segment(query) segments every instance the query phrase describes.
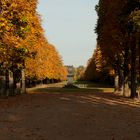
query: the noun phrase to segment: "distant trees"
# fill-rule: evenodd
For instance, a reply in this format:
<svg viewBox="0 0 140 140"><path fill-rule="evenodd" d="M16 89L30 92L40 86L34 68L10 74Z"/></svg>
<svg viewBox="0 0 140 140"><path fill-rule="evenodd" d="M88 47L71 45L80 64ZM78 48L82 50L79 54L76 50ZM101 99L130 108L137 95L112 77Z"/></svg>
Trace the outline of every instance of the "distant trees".
<svg viewBox="0 0 140 140"><path fill-rule="evenodd" d="M30 79L41 80L45 80L47 78L49 82L49 80L54 79L58 81L60 81L65 80L67 76L67 72L65 67L64 66L62 62L62 60L55 48L55 47L47 42L43 36L42 39L41 37L38 43L38 46L35 48L37 53L36 52L35 58L30 59L30 57L26 62L26 76L28 80Z"/></svg>
<svg viewBox="0 0 140 140"><path fill-rule="evenodd" d="M94 51L92 58L89 59L87 65L86 70L85 68L84 76L83 76L85 80L90 81L102 83L107 83L112 85L113 83L112 76L113 78L114 73L112 69L107 63L103 57L99 46L97 45L96 49Z"/></svg>
<svg viewBox="0 0 140 140"><path fill-rule="evenodd" d="M131 90L130 96L133 98L137 96L137 87L138 83L140 80L140 50L140 16L140 1L138 0L125 0L123 1L119 0L115 1L105 0L100 0L98 5L96 6L96 10L99 18L97 23L96 32L98 36L97 41L98 45L96 51L97 51L99 46L100 52L98 53L102 55L100 58L98 54L95 58L95 68L100 70L104 68L104 64L108 66L109 68L114 70L114 76L116 77L115 81L116 85L116 92L123 92L123 94L127 94L129 90L128 89L129 86ZM103 64L100 63L103 62Z"/></svg>
<svg viewBox="0 0 140 140"><path fill-rule="evenodd" d="M80 80L84 80L84 77L85 67L81 65L82 66L75 67L74 70L74 80L76 81Z"/></svg>
<svg viewBox="0 0 140 140"><path fill-rule="evenodd" d="M44 36L44 32L41 26L41 23L40 18L37 12L36 11L37 4L37 0L29 0L31 1L25 0L1 0L0 3L0 67L1 75L5 75L6 79L4 82L6 86L5 85L5 89L4 93L6 93L9 89L9 76L9 72L13 72L10 74L13 78L12 83L13 93L13 95L16 88L16 83L21 81L22 77L26 77L23 75L24 73L28 79L30 78L43 79L47 78L52 79L62 80L66 78L66 71L61 58L53 45L50 44ZM24 83L25 83L22 79L22 87ZM27 69L26 71L23 69ZM24 72L21 71L24 70Z"/></svg>

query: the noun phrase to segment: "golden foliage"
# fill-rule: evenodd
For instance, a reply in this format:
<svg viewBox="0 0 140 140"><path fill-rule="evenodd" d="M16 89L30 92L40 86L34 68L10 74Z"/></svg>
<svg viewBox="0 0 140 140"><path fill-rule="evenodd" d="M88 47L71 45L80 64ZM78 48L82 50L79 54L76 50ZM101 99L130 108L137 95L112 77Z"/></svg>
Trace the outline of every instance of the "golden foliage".
<svg viewBox="0 0 140 140"><path fill-rule="evenodd" d="M25 61L25 67L27 68L26 75L30 77L36 77L42 79L48 78L51 79L58 79L62 80L66 79L66 71L64 66L63 65L61 58L53 45L49 44L47 40L44 36L44 32L41 26L41 19L37 12L36 13L37 4L37 0L1 0L0 3L0 63L7 62L7 68L11 68L11 64L15 66L11 69L18 69L23 67Z"/></svg>

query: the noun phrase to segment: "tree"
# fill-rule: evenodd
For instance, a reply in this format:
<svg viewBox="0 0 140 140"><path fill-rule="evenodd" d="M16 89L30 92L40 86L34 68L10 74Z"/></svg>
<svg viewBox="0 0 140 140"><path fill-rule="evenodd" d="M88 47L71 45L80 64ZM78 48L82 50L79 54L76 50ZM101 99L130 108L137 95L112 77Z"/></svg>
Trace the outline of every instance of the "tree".
<svg viewBox="0 0 140 140"><path fill-rule="evenodd" d="M43 80L47 78L49 79L64 80L66 79L66 74L67 76L66 70L62 62L61 58L53 45L49 44L45 39L45 38L41 37L38 43L39 46L41 47L37 47L36 50L37 53L34 59L29 59L26 63L26 67L27 71L26 75L31 78L36 77L37 79L41 79ZM37 69L34 69L35 68Z"/></svg>
<svg viewBox="0 0 140 140"><path fill-rule="evenodd" d="M80 66L76 68L74 68L74 78L75 82L77 80L83 80L84 78L85 67L81 65L82 66Z"/></svg>
<svg viewBox="0 0 140 140"><path fill-rule="evenodd" d="M0 14L1 12L0 21L1 21L0 28L0 38L1 42L0 44L1 64L4 65L6 74L6 79L8 79L8 73L7 75L8 70L10 70L14 73L16 73L17 69L19 69L19 67L24 67L24 61L29 54L28 48L25 45L24 47L24 42L26 39L27 34L28 36L29 30L29 22L27 17L29 17L30 9L30 4L28 1L18 0L20 1L12 0L1 0L0 7ZM8 85L6 88L8 89Z"/></svg>
<svg viewBox="0 0 140 140"><path fill-rule="evenodd" d="M123 24L122 24L125 30L128 35L128 38L126 39L129 39L130 58L131 62L130 61L131 69L130 67L131 73L131 97L133 98L137 96L136 89L137 91L137 86L136 82L138 78L137 67L138 69L138 61L136 60L139 55L140 55L138 52L137 54L139 47L139 39L140 33L139 35L140 27L140 1L136 0L129 0L123 10L122 13L121 17L122 17Z"/></svg>
<svg viewBox="0 0 140 140"><path fill-rule="evenodd" d="M119 0L115 1L105 0L99 0L99 4L96 8L99 18L97 23L96 32L98 35L97 41L100 47L103 56L108 64L113 68L114 68L116 74L119 78L119 82L118 84L119 90L124 84L125 88L128 83L129 79L131 79L131 97L135 97L136 95L136 83L135 85L136 77L136 56L137 56L136 52L137 48L139 48L138 42L139 32L139 9L140 2L137 0L124 0L123 2ZM129 91L125 90L124 89L124 93ZM130 73L130 69L131 71L131 76Z"/></svg>
<svg viewBox="0 0 140 140"><path fill-rule="evenodd" d="M50 45L45 37L44 32L41 26L41 19L37 12L36 13L37 4L37 0L1 0L0 3L0 63L1 69L5 75L6 77L6 89L8 89L9 79L9 71L12 71L13 79L13 91L14 91L16 87L16 83L20 81L21 78L22 80L22 86L25 87L25 69L27 68L26 76L30 76L34 77L34 76L40 79L43 79L47 77L51 78L64 79L66 78L66 71L64 67L61 59L58 53L55 49L54 46Z"/></svg>

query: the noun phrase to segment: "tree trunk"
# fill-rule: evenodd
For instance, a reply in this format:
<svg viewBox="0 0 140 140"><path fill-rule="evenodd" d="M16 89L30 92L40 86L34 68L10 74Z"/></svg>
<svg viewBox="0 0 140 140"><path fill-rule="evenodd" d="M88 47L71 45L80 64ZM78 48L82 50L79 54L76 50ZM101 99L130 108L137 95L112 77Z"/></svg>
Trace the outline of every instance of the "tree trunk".
<svg viewBox="0 0 140 140"><path fill-rule="evenodd" d="M9 96L9 71L5 69L3 73L1 87L1 92L0 90L1 94L1 97L4 98L5 98Z"/></svg>
<svg viewBox="0 0 140 140"><path fill-rule="evenodd" d="M16 77L17 75L15 70L13 73L13 95L17 94L17 82Z"/></svg>
<svg viewBox="0 0 140 140"><path fill-rule="evenodd" d="M5 73L6 82L5 80L6 84L5 82L5 89L6 87L5 91L5 95L8 96L9 96L9 70L6 70Z"/></svg>
<svg viewBox="0 0 140 140"><path fill-rule="evenodd" d="M124 89L123 84L124 78L123 73L121 69L119 69L119 92L122 96L123 94L123 87Z"/></svg>
<svg viewBox="0 0 140 140"><path fill-rule="evenodd" d="M10 94L11 96L14 95L14 76L13 72L10 71L9 74L9 82L10 90Z"/></svg>
<svg viewBox="0 0 140 140"><path fill-rule="evenodd" d="M117 68L117 71L115 77L115 93L117 93L122 94L123 92L123 77L122 70L119 68Z"/></svg>
<svg viewBox="0 0 140 140"><path fill-rule="evenodd" d="M129 97L133 98L137 97L136 90L136 42L132 42L131 45L131 96Z"/></svg>
<svg viewBox="0 0 140 140"><path fill-rule="evenodd" d="M4 69L2 78L1 87L1 97L4 98L6 97L6 91L7 93L6 84L6 70Z"/></svg>
<svg viewBox="0 0 140 140"><path fill-rule="evenodd" d="M119 89L119 77L117 73L115 76L115 83L114 81L115 85L115 93L117 93Z"/></svg>
<svg viewBox="0 0 140 140"><path fill-rule="evenodd" d="M138 86L139 97L140 99L140 39L139 41L139 57L138 55L139 59L139 65L138 63L139 67L138 65L139 71L138 84Z"/></svg>
<svg viewBox="0 0 140 140"><path fill-rule="evenodd" d="M25 93L24 94L26 93L26 89L25 76L25 69L22 69L21 74L21 93Z"/></svg>
<svg viewBox="0 0 140 140"><path fill-rule="evenodd" d="M137 41L138 41L137 43L138 47L137 45L138 51L138 96L140 99L140 33L138 33L138 36Z"/></svg>
<svg viewBox="0 0 140 140"><path fill-rule="evenodd" d="M128 68L129 60L129 49L128 44L124 44L126 45L125 49L124 62L124 72L123 76L124 74L123 88L123 95L127 97L130 96L130 89L128 81L129 81L129 66Z"/></svg>

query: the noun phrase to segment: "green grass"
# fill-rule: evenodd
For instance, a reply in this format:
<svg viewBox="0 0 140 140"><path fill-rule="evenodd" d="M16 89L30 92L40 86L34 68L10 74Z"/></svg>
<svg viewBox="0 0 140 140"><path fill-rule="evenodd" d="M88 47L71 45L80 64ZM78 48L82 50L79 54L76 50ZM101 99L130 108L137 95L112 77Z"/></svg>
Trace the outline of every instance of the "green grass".
<svg viewBox="0 0 140 140"><path fill-rule="evenodd" d="M55 84L51 84L44 86L37 87L28 89L29 92L42 93L46 92L49 93L76 93L80 92L78 93L83 92L81 93L86 92L84 93L91 92L112 92L114 91L113 88L109 87L106 87L98 86L95 84L90 85L90 86L87 84L77 84L75 85L79 88L63 88L66 83L59 83Z"/></svg>

